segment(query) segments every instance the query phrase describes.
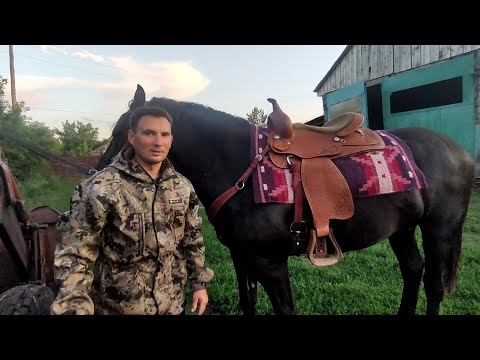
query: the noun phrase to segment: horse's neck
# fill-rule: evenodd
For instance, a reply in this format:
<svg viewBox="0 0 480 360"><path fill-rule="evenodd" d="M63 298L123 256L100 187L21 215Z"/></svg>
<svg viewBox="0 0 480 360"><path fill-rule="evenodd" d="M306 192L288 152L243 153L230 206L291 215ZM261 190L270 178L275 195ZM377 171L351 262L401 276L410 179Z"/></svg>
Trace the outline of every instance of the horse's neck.
<svg viewBox="0 0 480 360"><path fill-rule="evenodd" d="M249 148L249 127L248 123L230 121L226 120L224 123L211 124L206 128L200 128L196 122L194 126L184 126L174 136L174 141L171 152L171 157L176 169L191 181L203 205L208 208L215 198L232 186L246 169L250 163Z"/></svg>

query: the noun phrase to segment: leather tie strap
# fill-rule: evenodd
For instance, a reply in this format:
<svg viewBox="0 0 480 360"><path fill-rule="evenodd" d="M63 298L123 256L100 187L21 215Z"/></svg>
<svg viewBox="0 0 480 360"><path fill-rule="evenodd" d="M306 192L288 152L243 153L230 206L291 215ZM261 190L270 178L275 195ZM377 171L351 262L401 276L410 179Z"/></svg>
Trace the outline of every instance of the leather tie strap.
<svg viewBox="0 0 480 360"><path fill-rule="evenodd" d="M269 148L268 144L259 155L257 155L250 165L235 184L230 188L222 194L212 203L207 212L207 215L210 222L212 222L216 214L223 204L239 191L244 188L245 182L249 177L258 164L263 158L263 156L268 152Z"/></svg>

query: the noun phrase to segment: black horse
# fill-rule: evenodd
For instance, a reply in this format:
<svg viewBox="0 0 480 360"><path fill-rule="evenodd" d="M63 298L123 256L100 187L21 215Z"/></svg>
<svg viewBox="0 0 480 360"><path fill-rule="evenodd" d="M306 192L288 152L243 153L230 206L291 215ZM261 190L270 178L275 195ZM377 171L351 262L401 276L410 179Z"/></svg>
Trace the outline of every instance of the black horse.
<svg viewBox="0 0 480 360"><path fill-rule="evenodd" d="M362 249L388 238L399 263L404 284L399 314L415 314L422 275L427 299L427 314L438 314L444 293L454 289L461 248L463 226L469 203L474 176L474 166L469 154L447 137L424 128L402 128L389 131L407 143L419 168L424 172L428 185L426 189L410 191L354 200L355 215L347 220L330 221L338 243L344 252ZM162 107L172 114L174 140L169 156L178 171L190 179L197 191L200 199L207 209L217 197L234 184L251 163L249 151L249 123L244 119L194 103L178 102L165 98L153 98L146 103L144 90L139 85L129 110L121 116L114 130L111 144L99 162L98 169L103 169L126 143L129 113L136 107L145 103ZM241 309L244 314L254 314L257 297L257 280L264 287L276 314L294 314L295 310L288 273L287 260L291 254L292 233L289 228L293 218L293 205L279 204L254 204L252 181L247 181L244 188L221 207L213 222L218 238L230 251L237 277ZM425 262L421 256L415 238L415 228L421 227Z"/></svg>

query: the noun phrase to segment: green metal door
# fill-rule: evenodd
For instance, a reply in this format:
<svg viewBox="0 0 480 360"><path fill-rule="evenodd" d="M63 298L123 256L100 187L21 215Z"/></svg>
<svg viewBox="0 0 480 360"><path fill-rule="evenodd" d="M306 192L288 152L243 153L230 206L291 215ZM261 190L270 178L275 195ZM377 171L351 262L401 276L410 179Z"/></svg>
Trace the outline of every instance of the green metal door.
<svg viewBox="0 0 480 360"><path fill-rule="evenodd" d="M402 127L422 127L432 129L449 136L468 151L473 157L475 148L474 107L474 54L469 54L412 70L393 76L382 81L382 95L385 129L390 129ZM403 96L409 100L402 103L399 99ZM435 89L443 88L441 92L436 93ZM442 103L441 98L446 100Z"/></svg>

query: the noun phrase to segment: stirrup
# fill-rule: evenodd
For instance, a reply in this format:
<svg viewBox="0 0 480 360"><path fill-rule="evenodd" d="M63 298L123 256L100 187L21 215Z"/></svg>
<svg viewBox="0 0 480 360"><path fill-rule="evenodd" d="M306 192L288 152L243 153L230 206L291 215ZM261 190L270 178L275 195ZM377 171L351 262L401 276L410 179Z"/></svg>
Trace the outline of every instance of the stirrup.
<svg viewBox="0 0 480 360"><path fill-rule="evenodd" d="M307 256L311 263L316 266L322 267L329 266L333 265L337 263L343 258L343 254L333 234L333 231L330 227L329 237L334 247L334 254L330 255L327 254L327 250L326 241L324 241L325 245L323 247L319 247L317 244L318 239L316 229L311 229L310 234L310 241L307 250ZM314 256L314 249L316 250L316 254Z"/></svg>

